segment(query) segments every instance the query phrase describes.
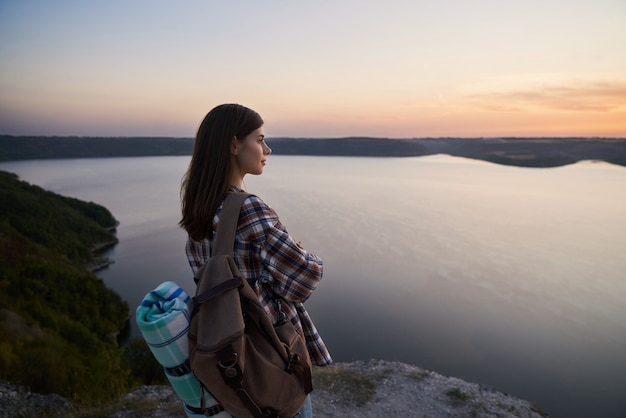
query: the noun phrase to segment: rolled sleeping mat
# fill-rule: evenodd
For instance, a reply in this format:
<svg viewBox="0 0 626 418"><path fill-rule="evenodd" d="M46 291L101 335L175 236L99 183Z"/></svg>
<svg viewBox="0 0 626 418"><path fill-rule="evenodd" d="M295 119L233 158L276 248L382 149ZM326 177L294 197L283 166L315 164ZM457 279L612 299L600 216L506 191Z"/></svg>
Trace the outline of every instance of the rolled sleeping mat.
<svg viewBox="0 0 626 418"><path fill-rule="evenodd" d="M218 418L227 418L231 416L223 408L206 390L202 391L200 382L196 379L191 370L188 354L188 337L193 301L185 291L174 282L165 282L146 295L136 310L136 321L143 337L155 358L164 368L165 373L173 389L184 404L185 412L189 418L212 416ZM201 408L203 394L205 409Z"/></svg>

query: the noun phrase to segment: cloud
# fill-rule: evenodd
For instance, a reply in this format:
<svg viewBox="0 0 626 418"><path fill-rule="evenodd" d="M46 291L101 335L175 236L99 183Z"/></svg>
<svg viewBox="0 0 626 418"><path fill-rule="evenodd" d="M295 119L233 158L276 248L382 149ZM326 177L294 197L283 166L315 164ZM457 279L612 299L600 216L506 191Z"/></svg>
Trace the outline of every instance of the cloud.
<svg viewBox="0 0 626 418"><path fill-rule="evenodd" d="M482 108L493 111L524 111L535 108L563 111L584 112L612 112L626 109L626 82L620 81L604 81L588 82L556 83L541 85L534 85L514 89L495 91L486 91L466 94L465 97Z"/></svg>

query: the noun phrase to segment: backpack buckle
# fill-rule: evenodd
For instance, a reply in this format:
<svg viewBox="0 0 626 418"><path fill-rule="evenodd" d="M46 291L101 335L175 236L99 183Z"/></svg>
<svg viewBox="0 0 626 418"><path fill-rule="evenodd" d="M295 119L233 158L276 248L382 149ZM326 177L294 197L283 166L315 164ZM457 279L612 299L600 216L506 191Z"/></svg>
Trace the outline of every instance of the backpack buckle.
<svg viewBox="0 0 626 418"><path fill-rule="evenodd" d="M286 323L290 320L289 319L287 315L282 309L282 304L280 300L276 300L278 318L276 322L274 323L274 327L277 327Z"/></svg>
<svg viewBox="0 0 626 418"><path fill-rule="evenodd" d="M239 366L238 368L237 361L238 353L232 351L232 357L226 360L222 360L218 361L218 364L221 369L222 374L225 380L231 381L236 379L241 376L241 372Z"/></svg>

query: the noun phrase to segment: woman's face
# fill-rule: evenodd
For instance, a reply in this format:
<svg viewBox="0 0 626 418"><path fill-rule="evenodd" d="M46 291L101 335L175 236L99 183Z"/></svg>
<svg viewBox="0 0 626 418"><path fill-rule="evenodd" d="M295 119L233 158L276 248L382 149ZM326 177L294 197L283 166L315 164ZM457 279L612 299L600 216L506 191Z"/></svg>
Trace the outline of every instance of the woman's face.
<svg viewBox="0 0 626 418"><path fill-rule="evenodd" d="M242 177L246 174L261 175L266 162L267 156L271 153L271 149L265 143L263 127L260 127L249 134L241 141L235 140L234 143L235 156L238 169Z"/></svg>

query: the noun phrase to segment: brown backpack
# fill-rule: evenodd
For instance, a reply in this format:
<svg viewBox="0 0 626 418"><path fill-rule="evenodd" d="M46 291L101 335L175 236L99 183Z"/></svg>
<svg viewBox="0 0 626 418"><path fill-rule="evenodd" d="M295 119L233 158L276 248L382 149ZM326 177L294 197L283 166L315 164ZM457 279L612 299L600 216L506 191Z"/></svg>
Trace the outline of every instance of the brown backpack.
<svg viewBox="0 0 626 418"><path fill-rule="evenodd" d="M210 392L228 413L239 418L252 417L294 417L302 407L308 393L312 392L311 363L303 337L297 334L290 320L283 314L283 319L273 325L248 281L242 278L233 258L234 239L242 203L249 194L243 193L230 193L224 202L211 257L199 270L195 277L197 287L189 334L189 355L192 371L203 387Z"/></svg>

